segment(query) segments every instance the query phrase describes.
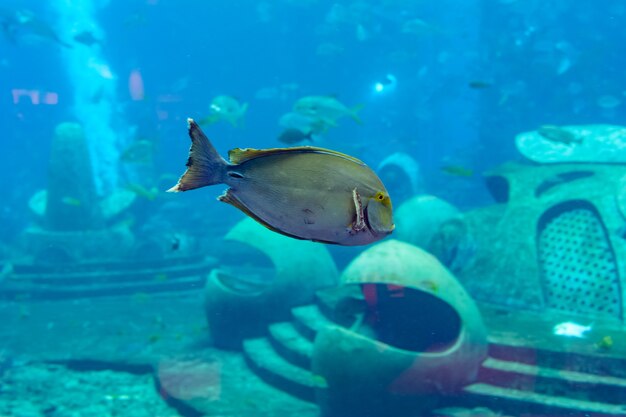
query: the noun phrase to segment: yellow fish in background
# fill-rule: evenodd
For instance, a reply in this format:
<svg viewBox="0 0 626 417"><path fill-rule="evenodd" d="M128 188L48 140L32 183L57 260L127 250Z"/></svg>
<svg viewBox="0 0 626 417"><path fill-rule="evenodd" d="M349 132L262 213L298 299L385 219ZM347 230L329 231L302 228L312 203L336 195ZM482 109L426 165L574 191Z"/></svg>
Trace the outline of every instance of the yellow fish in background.
<svg viewBox="0 0 626 417"><path fill-rule="evenodd" d="M612 349L614 345L614 342L612 337L607 335L607 336L602 337L599 341L595 343L595 347L599 350L604 351L608 351Z"/></svg>
<svg viewBox="0 0 626 417"><path fill-rule="evenodd" d="M358 105L350 109L332 96L309 96L298 99L294 106L294 112L319 118L326 124L333 127L337 125L337 120L343 117L349 117L358 123L363 124L357 113L362 109L363 105Z"/></svg>
<svg viewBox="0 0 626 417"><path fill-rule="evenodd" d="M235 127L243 126L244 121L244 117L248 108L248 103L241 104L236 98L226 95L220 95L213 99L210 106L210 114L199 122L203 125L216 123L220 121L225 121Z"/></svg>
<svg viewBox="0 0 626 417"><path fill-rule="evenodd" d="M321 388L326 389L328 388L328 383L326 379L322 376L317 374L313 374L310 381L313 386L317 388Z"/></svg>
<svg viewBox="0 0 626 417"><path fill-rule="evenodd" d="M77 207L81 206L81 200L77 198L68 196L66 196L61 199L62 203L67 205Z"/></svg>
<svg viewBox="0 0 626 417"><path fill-rule="evenodd" d="M130 163L147 164L152 163L155 150L154 143L150 141L145 139L141 139L134 142L127 146L122 152L119 159L123 162Z"/></svg>
<svg viewBox="0 0 626 417"><path fill-rule="evenodd" d="M382 182L373 171L358 159L335 151L314 147L275 148L262 150L250 149L234 149L229 152L229 163L220 156L196 123L188 118L188 129L192 143L185 173L168 192L179 192L216 184L225 184L230 187L217 199L234 206L271 230L294 238L343 245L362 245L372 243L390 234L394 229L391 200Z"/></svg>
<svg viewBox="0 0 626 417"><path fill-rule="evenodd" d="M126 188L139 196L144 198L150 201L154 201L158 197L159 191L156 187L152 187L149 189L144 186L140 184L134 183L126 183Z"/></svg>
<svg viewBox="0 0 626 417"><path fill-rule="evenodd" d="M447 174L456 176L465 177L470 177L474 175L474 171L473 170L460 165L445 165L441 167L441 171Z"/></svg>

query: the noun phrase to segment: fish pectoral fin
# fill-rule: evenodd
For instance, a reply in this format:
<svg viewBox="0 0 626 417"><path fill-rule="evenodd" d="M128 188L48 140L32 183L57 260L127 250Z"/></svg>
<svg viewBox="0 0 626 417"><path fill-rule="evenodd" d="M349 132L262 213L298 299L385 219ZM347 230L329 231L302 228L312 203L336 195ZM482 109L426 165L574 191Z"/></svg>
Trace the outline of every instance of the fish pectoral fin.
<svg viewBox="0 0 626 417"><path fill-rule="evenodd" d="M365 229L366 225L365 223L364 212L361 199L359 193L355 187L352 192L353 201L355 205L355 209L356 217L354 221L349 228L351 233L357 233Z"/></svg>

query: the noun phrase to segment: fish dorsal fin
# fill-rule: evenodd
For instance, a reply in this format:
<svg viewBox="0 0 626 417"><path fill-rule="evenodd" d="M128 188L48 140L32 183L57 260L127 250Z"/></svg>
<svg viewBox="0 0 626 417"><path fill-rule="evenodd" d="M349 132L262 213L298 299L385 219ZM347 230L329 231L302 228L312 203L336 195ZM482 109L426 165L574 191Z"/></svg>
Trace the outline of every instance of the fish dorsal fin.
<svg viewBox="0 0 626 417"><path fill-rule="evenodd" d="M229 159L232 164L240 164L253 159L280 154L297 153L314 153L325 154L340 157L361 165L365 165L362 161L349 155L328 149L310 146L299 146L301 147L278 148L264 149L242 148L236 148L229 151Z"/></svg>

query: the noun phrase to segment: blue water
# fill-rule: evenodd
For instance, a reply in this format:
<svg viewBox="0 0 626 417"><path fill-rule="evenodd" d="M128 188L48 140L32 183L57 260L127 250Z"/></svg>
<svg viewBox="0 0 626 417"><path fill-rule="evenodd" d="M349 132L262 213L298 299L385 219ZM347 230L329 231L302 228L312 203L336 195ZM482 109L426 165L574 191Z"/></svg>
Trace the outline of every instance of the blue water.
<svg viewBox="0 0 626 417"><path fill-rule="evenodd" d="M217 265L232 263L266 267L271 264L264 255L222 245L222 237L245 216L240 211L214 200L222 191L221 185L174 196L164 193L183 172L188 152L187 117L201 120L210 114L211 99L224 94L249 105L238 127L223 120L202 127L222 156L235 147L270 148L288 146L277 140L284 129L278 123L300 97L331 96L350 108L359 106L360 124L346 116L314 139L313 144L353 155L374 169L395 151L409 154L419 167L419 194L435 195L465 213L496 205L481 174L510 161L533 166L515 147L515 135L547 125L624 124L626 109L625 1L619 0L592 1L544 0L408 1L247 0L227 1L176 0L83 0L77 1L3 0L0 6L0 145L0 263L10 266L0 273L0 291L10 277L19 277L20 264L29 267L60 263L67 274L89 262L120 263L159 262L189 255L215 257ZM40 190L50 188L50 160L55 127L66 121L84 125L93 170L73 174L94 178L94 201L64 200L66 206L86 207L108 198L116 189L136 190L136 201L130 208L95 227L106 230L125 221L135 240L126 254L92 259L54 259L54 251L42 258L25 241L26 230L51 227L29 209L29 200ZM16 368L29 369L24 354L40 365L36 351L20 352L20 343L1 343L0 378ZM366 248L326 247L339 273ZM120 160L120 155L140 139L151 145L148 164ZM35 311L39 306L20 306L19 297L3 296L7 311ZM399 183L388 185L396 209L411 196L401 195ZM19 18L34 20L59 38L28 29ZM83 30L94 36L99 42L89 47L72 38ZM130 84L134 73L143 81L142 98L134 97L139 86ZM29 325L19 328L19 317L7 327L18 335L29 330ZM0 409L1 416L25 415L6 407ZM0 393L0 400L6 402L19 394ZM202 298L201 287L184 292ZM38 302L27 290L23 303ZM266 408L256 415L271 415Z"/></svg>

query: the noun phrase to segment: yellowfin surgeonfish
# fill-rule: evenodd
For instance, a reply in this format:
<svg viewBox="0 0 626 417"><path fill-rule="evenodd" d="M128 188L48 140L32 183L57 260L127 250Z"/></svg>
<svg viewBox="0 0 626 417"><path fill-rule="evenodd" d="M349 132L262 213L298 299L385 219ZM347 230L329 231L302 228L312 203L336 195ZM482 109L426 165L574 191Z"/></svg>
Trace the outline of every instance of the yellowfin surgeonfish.
<svg viewBox="0 0 626 417"><path fill-rule="evenodd" d="M332 150L308 146L259 150L255 149L234 149L229 152L229 163L220 156L196 123L188 118L188 130L192 143L185 173L168 192L179 192L216 184L225 184L230 187L217 199L236 207L271 230L294 238L343 245L362 245L374 242L390 234L394 229L391 200L382 182L371 169L358 159Z"/></svg>

